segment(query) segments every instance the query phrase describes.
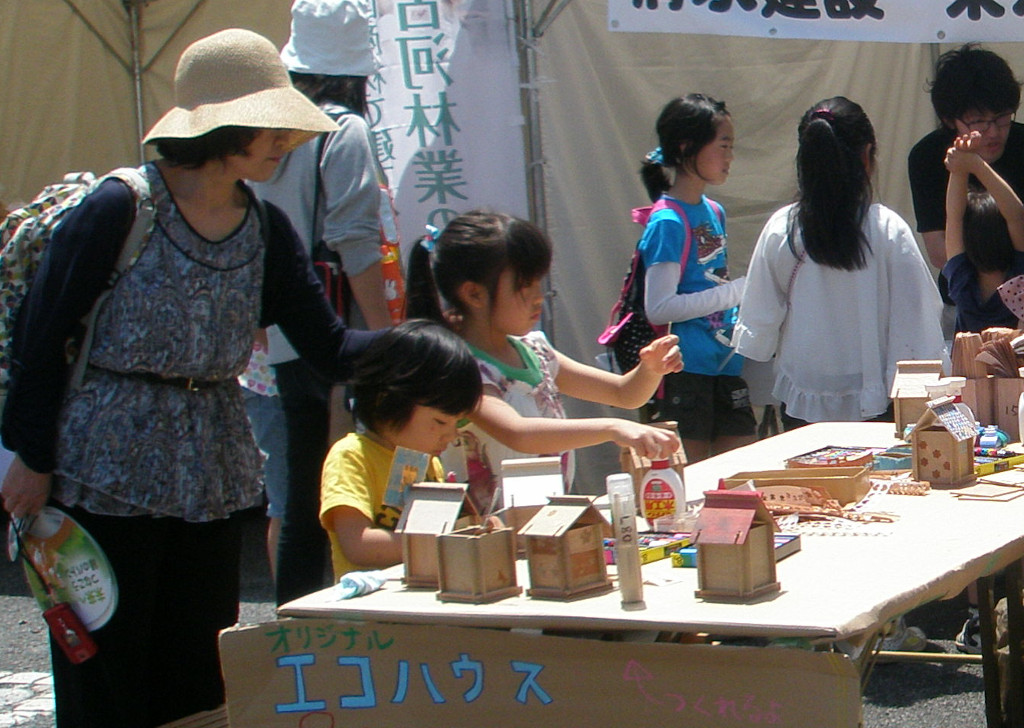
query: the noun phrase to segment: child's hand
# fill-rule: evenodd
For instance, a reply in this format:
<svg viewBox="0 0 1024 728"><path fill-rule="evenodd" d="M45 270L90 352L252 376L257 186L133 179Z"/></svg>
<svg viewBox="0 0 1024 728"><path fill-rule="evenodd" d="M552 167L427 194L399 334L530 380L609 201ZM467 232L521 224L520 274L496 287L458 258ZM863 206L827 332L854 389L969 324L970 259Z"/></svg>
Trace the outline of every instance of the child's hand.
<svg viewBox="0 0 1024 728"><path fill-rule="evenodd" d="M642 456L655 460L667 458L682 446L676 432L667 429L646 425L625 420L620 420L616 424L613 434L613 441L621 447L632 447Z"/></svg>
<svg viewBox="0 0 1024 728"><path fill-rule="evenodd" d="M683 365L681 353L678 344L678 337L670 334L656 339L639 351L640 365L660 376L670 373L682 371Z"/></svg>
<svg viewBox="0 0 1024 728"><path fill-rule="evenodd" d="M947 151L944 162L948 171L955 174L965 174L973 172L975 166L981 159L974 150L981 136L979 132L969 132L971 133L959 136L954 140L953 145Z"/></svg>

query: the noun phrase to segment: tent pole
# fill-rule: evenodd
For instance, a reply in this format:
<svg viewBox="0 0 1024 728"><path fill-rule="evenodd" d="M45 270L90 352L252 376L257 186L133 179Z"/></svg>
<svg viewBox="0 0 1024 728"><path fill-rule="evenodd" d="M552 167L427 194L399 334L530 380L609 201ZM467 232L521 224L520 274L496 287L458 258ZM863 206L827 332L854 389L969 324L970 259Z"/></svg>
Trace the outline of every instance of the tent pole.
<svg viewBox="0 0 1024 728"><path fill-rule="evenodd" d="M136 137L138 146L139 164L145 163L145 152L142 140L145 133L144 124L144 114L142 94L141 39L141 24L139 6L140 0L123 0L129 15L129 20L131 44L131 69L135 100L135 108L137 131Z"/></svg>
<svg viewBox="0 0 1024 728"><path fill-rule="evenodd" d="M547 214L544 184L544 165L540 123L540 108L537 67L537 44L540 37L570 0L554 0L545 9L538 23L533 25L533 0L513 0L518 44L521 104L526 122L524 132L524 144L526 152L527 188L530 220L545 230L547 226ZM542 326L551 342L555 344L554 298L556 294L549 275L544 281L545 299L542 316Z"/></svg>

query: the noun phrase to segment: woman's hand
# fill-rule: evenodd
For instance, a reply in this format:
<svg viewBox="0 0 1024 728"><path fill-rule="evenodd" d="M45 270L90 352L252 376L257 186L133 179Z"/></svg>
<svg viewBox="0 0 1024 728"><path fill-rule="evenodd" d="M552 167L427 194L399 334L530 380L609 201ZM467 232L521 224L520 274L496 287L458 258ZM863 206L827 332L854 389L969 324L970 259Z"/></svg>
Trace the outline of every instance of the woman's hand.
<svg viewBox="0 0 1024 728"><path fill-rule="evenodd" d="M631 447L640 455L652 460L666 459L682 446L676 432L667 429L646 425L625 420L618 420L613 430L613 441L621 447Z"/></svg>
<svg viewBox="0 0 1024 728"><path fill-rule="evenodd" d="M10 513L13 518L21 518L38 512L45 506L50 494L52 473L38 473L30 469L19 457L15 457L9 468L0 488L4 509Z"/></svg>
<svg viewBox="0 0 1024 728"><path fill-rule="evenodd" d="M639 353L640 363L646 370L659 376L682 371L683 365L682 357L678 344L678 337L670 334L656 339L648 345L641 349Z"/></svg>

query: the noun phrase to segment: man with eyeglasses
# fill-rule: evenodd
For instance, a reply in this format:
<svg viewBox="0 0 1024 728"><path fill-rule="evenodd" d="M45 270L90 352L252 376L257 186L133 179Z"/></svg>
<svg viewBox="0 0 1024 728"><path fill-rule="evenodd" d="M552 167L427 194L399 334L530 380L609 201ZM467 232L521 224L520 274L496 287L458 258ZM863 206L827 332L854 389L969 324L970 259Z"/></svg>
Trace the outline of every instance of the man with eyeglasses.
<svg viewBox="0 0 1024 728"><path fill-rule="evenodd" d="M932 105L941 125L916 143L909 154L908 169L918 231L922 236L931 263L941 270L946 261L945 244L945 198L948 176L944 163L946 151L956 137L971 132L979 132L981 145L975 150L1020 196L1024 198L1024 126L1014 120L1020 100L1020 84L1003 58L974 44L967 44L939 56L930 90ZM959 651L978 654L981 649L976 589L968 588L969 616L953 642ZM945 301L950 325L955 308L947 295L947 281L941 272L937 283ZM972 184L979 185L972 176Z"/></svg>
<svg viewBox="0 0 1024 728"><path fill-rule="evenodd" d="M931 263L940 270L945 262L945 196L948 174L943 162L946 151L957 136L973 131L981 133L981 145L977 153L1024 198L1024 125L1014 121L1020 100L1021 86L1004 58L975 44L967 44L939 56L930 90L932 105L941 125L916 143L909 154L908 170L918 231L922 237ZM940 291L944 292L943 280L940 275Z"/></svg>

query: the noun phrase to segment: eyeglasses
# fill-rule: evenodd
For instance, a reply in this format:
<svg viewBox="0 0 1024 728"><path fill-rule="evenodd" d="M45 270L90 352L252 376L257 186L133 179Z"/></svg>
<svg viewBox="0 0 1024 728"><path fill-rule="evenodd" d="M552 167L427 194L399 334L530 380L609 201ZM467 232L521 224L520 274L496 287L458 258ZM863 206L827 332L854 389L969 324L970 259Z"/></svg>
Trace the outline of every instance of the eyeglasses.
<svg viewBox="0 0 1024 728"><path fill-rule="evenodd" d="M997 129L1002 130L1008 128L1015 119L1015 112L1008 112L992 118L969 121L962 119L958 120L971 132L975 132L984 133L990 130L993 126Z"/></svg>

